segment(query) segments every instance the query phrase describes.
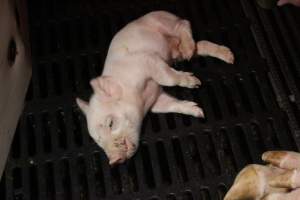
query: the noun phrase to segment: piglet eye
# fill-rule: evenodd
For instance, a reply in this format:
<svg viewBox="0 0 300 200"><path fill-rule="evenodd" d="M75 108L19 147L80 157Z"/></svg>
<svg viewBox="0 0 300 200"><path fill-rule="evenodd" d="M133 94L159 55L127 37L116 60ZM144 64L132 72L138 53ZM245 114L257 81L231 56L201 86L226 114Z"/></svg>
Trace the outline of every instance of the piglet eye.
<svg viewBox="0 0 300 200"><path fill-rule="evenodd" d="M109 126L112 130L113 125L113 121L111 120L109 124Z"/></svg>
<svg viewBox="0 0 300 200"><path fill-rule="evenodd" d="M115 120L112 116L108 116L106 120L106 124L105 122L107 128L111 129L109 130L114 130L115 128L116 123L115 125Z"/></svg>

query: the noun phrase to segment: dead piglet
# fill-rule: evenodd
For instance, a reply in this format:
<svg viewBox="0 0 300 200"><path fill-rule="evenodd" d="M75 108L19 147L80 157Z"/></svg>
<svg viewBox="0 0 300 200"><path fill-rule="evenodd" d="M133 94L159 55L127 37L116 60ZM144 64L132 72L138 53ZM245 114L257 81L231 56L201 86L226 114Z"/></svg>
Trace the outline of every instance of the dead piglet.
<svg viewBox="0 0 300 200"><path fill-rule="evenodd" d="M167 113L171 112L180 113L197 117L204 117L203 111L195 102L180 100L164 92L161 86L178 86L190 88L197 88L201 83L199 79L189 72L177 71L170 66L174 60L190 59L195 54L206 56L212 56L233 64L234 57L231 51L226 47L206 41L200 41L196 44L193 38L191 28L189 21L180 18L170 13L163 11L154 11L128 24L115 35L110 45L104 66L104 69L101 76L94 79L90 82L94 92L88 103L77 98L77 103L86 116L89 133L95 141L105 152L111 165L121 163L132 157L138 148L140 131L141 125L144 117L149 110L156 113Z"/></svg>

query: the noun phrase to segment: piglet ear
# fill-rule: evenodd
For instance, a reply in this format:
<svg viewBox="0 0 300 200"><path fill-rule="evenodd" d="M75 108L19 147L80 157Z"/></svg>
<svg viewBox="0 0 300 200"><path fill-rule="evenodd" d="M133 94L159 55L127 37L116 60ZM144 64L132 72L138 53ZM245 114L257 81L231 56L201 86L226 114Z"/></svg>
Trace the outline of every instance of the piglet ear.
<svg viewBox="0 0 300 200"><path fill-rule="evenodd" d="M122 90L119 84L109 76L102 76L91 80L90 83L93 89L95 94L98 95L105 100L117 100L121 98L122 94Z"/></svg>
<svg viewBox="0 0 300 200"><path fill-rule="evenodd" d="M76 102L81 111L85 114L86 114L89 108L88 102L85 101L80 99L81 98L76 98Z"/></svg>

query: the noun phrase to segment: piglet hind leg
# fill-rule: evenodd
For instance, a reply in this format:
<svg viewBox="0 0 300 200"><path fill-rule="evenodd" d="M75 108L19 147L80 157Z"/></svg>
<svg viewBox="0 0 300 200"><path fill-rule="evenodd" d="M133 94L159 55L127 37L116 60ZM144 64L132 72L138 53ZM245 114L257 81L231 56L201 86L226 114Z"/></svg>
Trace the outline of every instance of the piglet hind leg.
<svg viewBox="0 0 300 200"><path fill-rule="evenodd" d="M226 62L226 63L233 64L234 62L234 56L230 49L228 47L220 45L217 44L209 41L204 40L200 41L195 44L195 42L192 35L192 31L191 26L189 21L184 19L182 20L178 20L177 24L175 27L174 35L178 38L179 38L179 42L177 46L173 44L173 48L177 47L180 54L178 54L178 58L176 59L185 59L189 60L195 54L202 56L209 56L217 58Z"/></svg>
<svg viewBox="0 0 300 200"><path fill-rule="evenodd" d="M194 55L195 51L195 42L193 38L192 33L190 22L186 20L179 20L175 29L175 32L177 32L178 36L180 39L180 43L178 47L182 59L186 59L189 60Z"/></svg>
<svg viewBox="0 0 300 200"><path fill-rule="evenodd" d="M151 111L155 113L168 113L172 112L175 113L179 113L189 115L196 117L200 117L202 118L204 117L204 113L202 109L203 108L198 107L197 103L190 101L185 101L179 100L174 97L171 96L164 92L162 92L158 98L153 106Z"/></svg>
<svg viewBox="0 0 300 200"><path fill-rule="evenodd" d="M210 41L203 40L197 42L197 54L201 56L209 56L217 58L227 63L232 64L234 63L234 56L230 49L227 47L210 42Z"/></svg>
<svg viewBox="0 0 300 200"><path fill-rule="evenodd" d="M230 49L227 47L210 42L205 40L197 42L197 44L195 44L195 42L193 38L191 26L189 21L187 20L182 19L177 22L177 24L175 28L175 34L180 40L180 42L178 46L178 49L180 53L180 57L178 58L190 60L189 59L195 54L202 56L211 56L222 60L228 63L233 64L234 62L234 56Z"/></svg>
<svg viewBox="0 0 300 200"><path fill-rule="evenodd" d="M189 21L184 19L181 19L174 15L170 13L162 11L155 11L157 12L152 12L149 16L147 20L151 21L151 25L156 27L162 34L169 38L173 38L170 41L170 48L171 46L173 52L176 52L176 56L172 57L175 59L186 59L188 60L194 55L196 46L192 34L191 26Z"/></svg>

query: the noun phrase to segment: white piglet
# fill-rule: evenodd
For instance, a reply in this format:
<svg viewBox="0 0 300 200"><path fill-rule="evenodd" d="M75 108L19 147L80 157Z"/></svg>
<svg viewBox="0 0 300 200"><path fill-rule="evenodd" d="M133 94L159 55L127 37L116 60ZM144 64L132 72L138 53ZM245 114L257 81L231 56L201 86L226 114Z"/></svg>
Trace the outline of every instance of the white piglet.
<svg viewBox="0 0 300 200"><path fill-rule="evenodd" d="M155 113L166 113L171 112L180 113L197 117L204 117L203 110L197 106L196 102L186 101L181 101L167 94L163 91L162 86L180 86L190 88L196 88L201 84L200 80L191 73L187 72L177 71L170 67L173 60L181 60L185 59L189 60L195 53L205 56L212 56L223 60L228 63L233 63L234 57L231 51L226 47L222 46L206 41L199 41L196 45L193 39L189 21L181 19L170 13L163 11L156 11L147 14L127 25L115 35L110 45L103 72L101 76L94 79L90 82L94 92L88 103L77 98L77 104L86 116L89 133L94 140L105 152L109 160L110 165L122 163L133 156L138 147L139 141L140 130L143 119L149 110Z"/></svg>

